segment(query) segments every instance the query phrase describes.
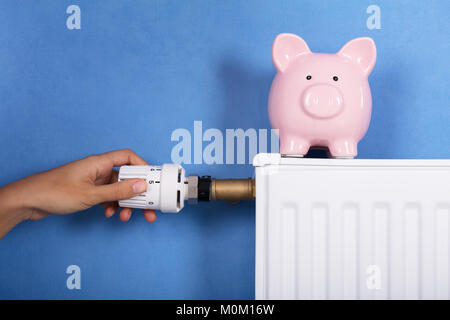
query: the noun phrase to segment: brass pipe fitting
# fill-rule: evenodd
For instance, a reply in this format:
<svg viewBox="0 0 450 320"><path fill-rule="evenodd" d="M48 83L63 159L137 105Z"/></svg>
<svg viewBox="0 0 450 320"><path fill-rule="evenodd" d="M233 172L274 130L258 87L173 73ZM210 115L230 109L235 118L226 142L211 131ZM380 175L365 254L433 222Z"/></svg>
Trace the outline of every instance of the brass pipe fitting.
<svg viewBox="0 0 450 320"><path fill-rule="evenodd" d="M243 200L248 200L250 201L255 199L255 180L251 178L246 179L212 179L211 186L211 199L214 201L222 200L226 201L230 203L237 203Z"/></svg>

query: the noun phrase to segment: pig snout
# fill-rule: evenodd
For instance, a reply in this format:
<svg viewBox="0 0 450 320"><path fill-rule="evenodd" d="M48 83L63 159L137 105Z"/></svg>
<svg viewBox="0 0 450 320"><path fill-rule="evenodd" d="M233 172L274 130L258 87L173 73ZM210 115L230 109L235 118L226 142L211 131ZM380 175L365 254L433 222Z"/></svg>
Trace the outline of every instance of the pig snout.
<svg viewBox="0 0 450 320"><path fill-rule="evenodd" d="M317 84L309 87L304 91L301 100L301 104L306 113L311 116L317 118L330 118L335 116L343 109L344 103L342 95L337 87L327 84Z"/></svg>

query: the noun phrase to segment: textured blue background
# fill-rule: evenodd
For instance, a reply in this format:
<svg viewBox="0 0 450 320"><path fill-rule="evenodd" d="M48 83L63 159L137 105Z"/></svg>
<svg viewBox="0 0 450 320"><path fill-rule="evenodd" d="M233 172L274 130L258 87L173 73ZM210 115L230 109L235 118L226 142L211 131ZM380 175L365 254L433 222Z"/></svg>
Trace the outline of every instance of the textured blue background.
<svg viewBox="0 0 450 320"><path fill-rule="evenodd" d="M203 128L269 128L266 106L269 87L274 73L270 53L272 41L279 32L293 32L302 36L313 51L335 52L347 41L358 36L373 36L378 48L378 60L370 79L374 101L371 128L359 146L360 158L450 158L449 57L450 1L363 1L359 0L335 1L112 1L36 1L2 0L0 4L0 185L87 155L129 146L153 164L169 162L171 149L176 144L170 141L171 132L177 128L193 129L193 120L203 120ZM222 204L206 204L186 208L180 215L160 215L156 223L147 225L141 215L135 215L129 223L121 223L117 217L107 220L99 207L68 216L55 216L36 222L22 223L0 242L0 298L147 298L154 299L177 298L254 298L254 205L248 203L233 207ZM219 177L245 177L254 174L251 165L185 165L188 173L209 174ZM82 12L82 30L66 29L66 7L71 4L80 5ZM82 271L82 290L66 289L66 266L78 264ZM381 6L382 30L368 30L366 9L371 3Z"/></svg>

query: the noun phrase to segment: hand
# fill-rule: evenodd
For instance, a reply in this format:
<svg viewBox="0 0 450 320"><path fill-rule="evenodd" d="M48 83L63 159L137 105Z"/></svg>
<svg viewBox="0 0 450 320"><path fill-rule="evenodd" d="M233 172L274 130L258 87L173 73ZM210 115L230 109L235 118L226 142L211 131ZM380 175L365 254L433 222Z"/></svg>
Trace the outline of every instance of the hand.
<svg viewBox="0 0 450 320"><path fill-rule="evenodd" d="M2 217L11 225L12 221L18 222L29 219L34 220L43 218L51 214L67 214L86 209L101 203L105 208L105 216L109 218L118 210L118 200L130 198L146 191L146 181L139 179L133 179L117 182L118 172L112 168L124 165L149 165L131 150L125 149L92 156L72 162L51 170L36 174L15 182L0 189L0 224L2 224ZM128 208L123 208L120 213L120 220L127 221L131 218L132 209ZM151 223L157 218L154 210L143 210L146 220ZM2 230L0 230L0 238L2 235Z"/></svg>

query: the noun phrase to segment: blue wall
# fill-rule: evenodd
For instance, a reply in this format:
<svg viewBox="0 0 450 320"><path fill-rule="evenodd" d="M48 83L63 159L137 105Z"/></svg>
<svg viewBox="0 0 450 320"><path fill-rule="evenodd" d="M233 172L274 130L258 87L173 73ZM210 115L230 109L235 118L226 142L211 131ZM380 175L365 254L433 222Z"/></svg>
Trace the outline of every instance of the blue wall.
<svg viewBox="0 0 450 320"><path fill-rule="evenodd" d="M153 164L169 162L172 148L171 133L178 128L193 130L193 120L203 120L203 128L269 128L266 103L271 80L274 74L270 53L272 41L279 32L290 32L302 35L313 51L334 52L350 39L359 36L371 36L377 44L378 60L370 79L374 101L371 127L359 146L359 158L450 158L449 58L450 2L446 0L416 1L358 0L336 1L175 1L91 1L36 1L2 0L0 4L0 185L90 154L129 147ZM154 224L147 224L141 214L134 215L129 223L121 223L118 218L106 219L100 207L68 216L55 216L36 222L25 222L0 241L0 298L145 298L154 299L177 298L254 298L254 204L247 203L232 207L224 204L205 204L188 207L179 215L160 215ZM254 174L251 165L203 165L185 165L188 173L209 174L218 177L246 177ZM80 265L82 273L82 290L66 289L66 267L72 264ZM82 30L66 29L66 9L71 3L81 6ZM368 30L366 9L371 3L381 7L381 30Z"/></svg>

